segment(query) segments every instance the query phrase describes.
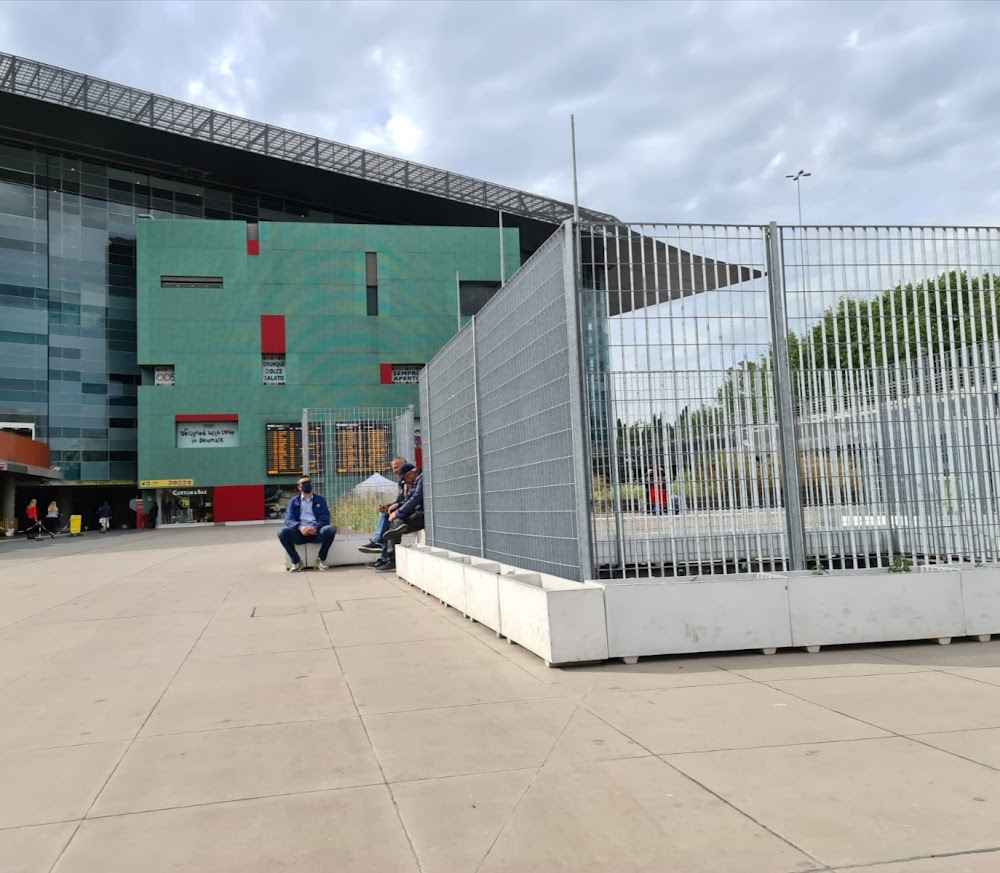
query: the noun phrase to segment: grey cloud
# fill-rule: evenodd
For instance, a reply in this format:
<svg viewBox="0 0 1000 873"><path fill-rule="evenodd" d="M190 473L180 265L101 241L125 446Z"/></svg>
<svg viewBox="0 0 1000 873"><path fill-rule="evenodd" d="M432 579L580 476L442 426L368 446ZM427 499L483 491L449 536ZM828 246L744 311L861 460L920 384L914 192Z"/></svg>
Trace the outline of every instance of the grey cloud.
<svg viewBox="0 0 1000 873"><path fill-rule="evenodd" d="M378 132L392 112L403 114L423 134L407 158L566 199L571 196L568 112L576 113L583 203L628 218L694 221L795 220L795 192L783 176L801 166L814 172L803 188L805 220L816 222L996 222L999 122L992 111L1000 91L1000 73L991 62L1000 25L1000 6L978 2L763 2L349 2L147 2L7 2L0 30L8 50L188 100L190 83L201 82L200 100L238 109L252 117L350 142ZM779 153L783 163L767 169Z"/></svg>

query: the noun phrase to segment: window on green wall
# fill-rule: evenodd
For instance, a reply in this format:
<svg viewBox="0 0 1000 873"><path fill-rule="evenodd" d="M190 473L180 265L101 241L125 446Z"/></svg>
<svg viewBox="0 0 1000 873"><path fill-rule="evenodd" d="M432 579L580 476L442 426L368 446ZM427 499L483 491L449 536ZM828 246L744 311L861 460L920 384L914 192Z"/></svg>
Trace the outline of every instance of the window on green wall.
<svg viewBox="0 0 1000 873"><path fill-rule="evenodd" d="M459 281L460 315L465 316L475 316L495 294L501 285L497 282L465 281Z"/></svg>
<svg viewBox="0 0 1000 873"><path fill-rule="evenodd" d="M367 308L367 316L378 316L378 278L377 253L373 252L365 252L365 259L366 286Z"/></svg>
<svg viewBox="0 0 1000 873"><path fill-rule="evenodd" d="M204 288L223 289L223 277L219 276L193 276L163 275L161 278L161 288Z"/></svg>

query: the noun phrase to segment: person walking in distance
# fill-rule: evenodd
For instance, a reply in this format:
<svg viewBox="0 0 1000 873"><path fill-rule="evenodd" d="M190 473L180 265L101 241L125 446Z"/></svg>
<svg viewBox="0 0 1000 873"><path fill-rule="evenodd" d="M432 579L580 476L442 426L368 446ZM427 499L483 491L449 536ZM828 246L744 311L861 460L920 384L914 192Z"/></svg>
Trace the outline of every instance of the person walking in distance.
<svg viewBox="0 0 1000 873"><path fill-rule="evenodd" d="M59 521L59 510L57 501L53 499L49 504L47 508L46 521L45 523L47 531L51 534L58 532L60 526Z"/></svg>
<svg viewBox="0 0 1000 873"><path fill-rule="evenodd" d="M111 507L106 500L99 509L99 520L101 529L100 533L107 533L110 527L111 515Z"/></svg>
<svg viewBox="0 0 1000 873"><path fill-rule="evenodd" d="M158 504L155 498L151 501L151 503L148 514L149 523L150 529L156 529L159 510Z"/></svg>

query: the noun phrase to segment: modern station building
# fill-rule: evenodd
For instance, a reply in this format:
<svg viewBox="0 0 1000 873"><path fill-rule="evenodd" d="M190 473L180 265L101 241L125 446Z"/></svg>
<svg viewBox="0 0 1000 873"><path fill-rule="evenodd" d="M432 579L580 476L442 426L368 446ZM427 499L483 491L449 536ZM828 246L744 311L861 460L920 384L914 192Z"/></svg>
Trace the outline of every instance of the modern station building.
<svg viewBox="0 0 1000 873"><path fill-rule="evenodd" d="M48 467L24 465L0 491L0 517L11 517L31 495L42 504L57 496L64 514L79 513L88 521L106 498L123 520L140 484L140 448L150 450L150 479L179 470L152 431L140 446L140 385L155 386L156 366L174 366L176 404L184 391L183 375L197 357L220 366L221 379L249 379L249 357L239 365L232 356L252 356L259 372L266 336L274 340L284 317L287 413L312 401L329 407L342 401L381 407L400 403L401 386L382 380L384 365L424 363L455 329L457 283L465 282L468 301L481 300L573 213L566 203L248 120L11 55L0 54L0 422L32 426L35 440L49 446ZM292 374L302 365L291 349L335 346L321 377L292 389ZM150 286L148 330L137 334L137 265L149 240L147 279ZM222 288L170 287L170 277L222 278ZM208 402L234 385L221 380L191 414L223 413ZM147 408L152 421L169 413L152 397ZM581 209L583 218L607 222L614 217ZM226 306L245 291L255 302ZM206 303L199 310L184 307L193 296ZM177 230L177 219L193 219L189 230ZM505 227L502 271L499 225ZM377 291L371 298L373 254ZM231 474L250 483L248 471ZM280 386L258 384L255 392Z"/></svg>

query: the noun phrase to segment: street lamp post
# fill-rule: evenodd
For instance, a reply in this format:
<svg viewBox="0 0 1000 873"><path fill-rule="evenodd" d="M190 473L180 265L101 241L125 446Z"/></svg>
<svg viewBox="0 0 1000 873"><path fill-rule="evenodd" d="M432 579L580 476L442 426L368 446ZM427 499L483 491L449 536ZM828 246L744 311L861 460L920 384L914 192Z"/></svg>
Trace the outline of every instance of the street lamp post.
<svg viewBox="0 0 1000 873"><path fill-rule="evenodd" d="M802 178L811 176L811 173L800 169L794 174L786 175L786 177L796 183L797 192L798 214L798 223L800 227L802 223L801 190L800 184Z"/></svg>

